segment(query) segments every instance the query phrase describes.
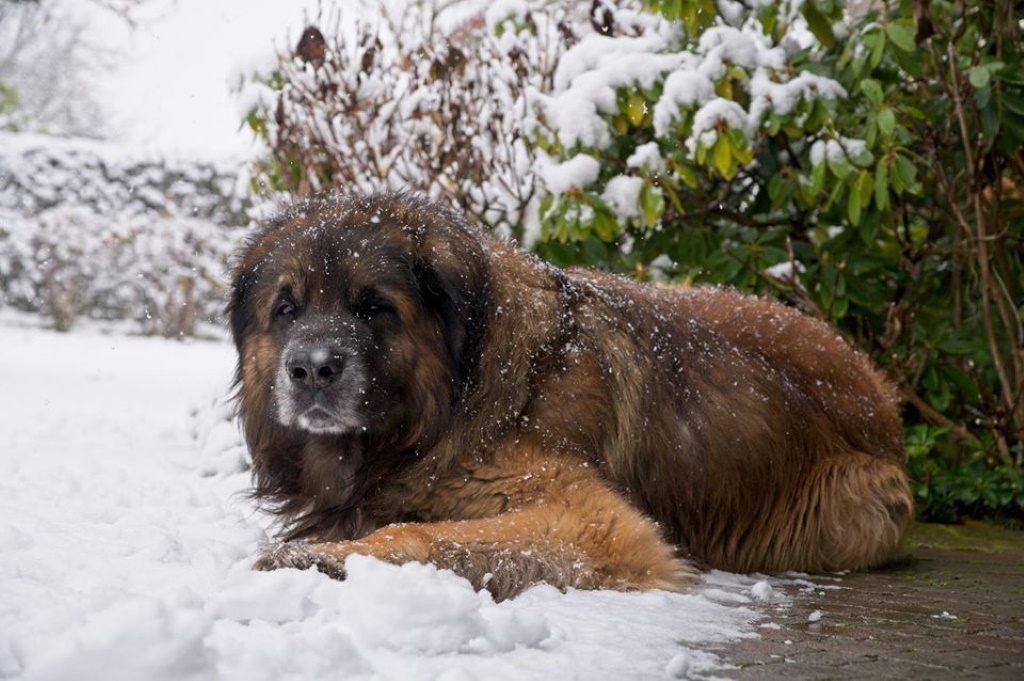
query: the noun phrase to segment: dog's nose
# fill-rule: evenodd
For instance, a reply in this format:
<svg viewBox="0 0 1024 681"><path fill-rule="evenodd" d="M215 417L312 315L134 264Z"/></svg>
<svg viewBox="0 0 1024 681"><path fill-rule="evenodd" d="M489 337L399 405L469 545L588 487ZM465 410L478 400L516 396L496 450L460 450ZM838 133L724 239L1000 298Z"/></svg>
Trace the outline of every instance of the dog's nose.
<svg viewBox="0 0 1024 681"><path fill-rule="evenodd" d="M293 383L300 384L308 388L322 388L328 386L341 374L344 367L344 359L341 354L326 347L318 346L308 347L304 346L293 349L286 358L285 368L289 377Z"/></svg>

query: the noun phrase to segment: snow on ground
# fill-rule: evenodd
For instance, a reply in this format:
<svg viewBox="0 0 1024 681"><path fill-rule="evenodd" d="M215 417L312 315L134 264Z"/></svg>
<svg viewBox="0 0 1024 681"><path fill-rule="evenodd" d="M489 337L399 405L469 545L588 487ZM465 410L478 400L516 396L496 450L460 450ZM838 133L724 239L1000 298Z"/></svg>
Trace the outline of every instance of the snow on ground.
<svg viewBox="0 0 1024 681"><path fill-rule="evenodd" d="M763 577L711 573L704 586L689 594L559 591L543 585L500 605L453 574L415 563L398 567L359 557L349 559L349 580L337 583L314 571L251 572L250 567L256 546L267 539L266 522L243 496L249 476L239 471L237 435L215 403L226 392L234 359L228 342L179 342L106 334L94 329L64 335L0 321L0 677L31 680L290 679L582 679L705 678L723 665L718 655L731 641L755 636L768 608L784 600ZM208 455L214 450L228 452L218 460Z"/></svg>

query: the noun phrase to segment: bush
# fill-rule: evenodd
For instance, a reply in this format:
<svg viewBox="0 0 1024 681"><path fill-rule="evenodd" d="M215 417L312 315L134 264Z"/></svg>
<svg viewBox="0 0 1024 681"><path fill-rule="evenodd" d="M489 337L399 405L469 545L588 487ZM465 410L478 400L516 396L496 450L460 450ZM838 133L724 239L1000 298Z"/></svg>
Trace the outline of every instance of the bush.
<svg viewBox="0 0 1024 681"><path fill-rule="evenodd" d="M521 120L529 114L524 96L531 89L549 89L559 57L576 39L577 25L570 20L572 10L533 14L525 11L526 3L496 3L497 9L509 8L528 31L505 30L492 15L474 16L444 31L441 26L453 20L429 1L420 0L392 20L362 20L355 28L357 36L353 43L340 31L326 39L314 26L306 30L295 53L283 54L274 73L258 75L242 89L258 102L247 116L248 125L271 152L257 161L252 175L256 192L265 187L306 195L334 186L361 192L389 189L413 190L454 203L474 218L519 240L535 209L537 189L529 173L535 154L520 134Z"/></svg>
<svg viewBox="0 0 1024 681"><path fill-rule="evenodd" d="M1011 4L977 5L942 1L873 4L865 15L849 17L835 0L754 3L704 0L650 0L645 14L631 3L594 0L585 17L562 14L545 2L495 2L483 21L459 26L454 61L445 34L384 35L370 57L346 61L343 40L325 49L323 61L289 55L266 81L277 95L276 109L255 110L249 121L272 147L263 175L283 188L406 186L452 197L478 219L526 241L543 256L562 265L587 264L646 278L721 284L777 295L842 329L898 382L907 403L908 450L922 517L948 520L960 514L1024 518L1024 260L1021 191L1024 180L1024 63L1016 18L997 14ZM472 127L457 113L490 92L500 90L501 125ZM421 150L392 165L373 155L382 131L394 131L389 144ZM493 176L518 189L519 204L475 200L503 196L488 184ZM474 149L480 162L452 162L448 145ZM400 88L380 87L396 64L405 75ZM345 127L351 113L360 116L361 133ZM391 101L431 103L427 108L389 106ZM515 140L515 154L501 155L502 140Z"/></svg>
<svg viewBox="0 0 1024 681"><path fill-rule="evenodd" d="M248 204L238 190L238 168L227 163L195 162L141 153L114 145L85 140L0 132L0 304L43 315L59 330L68 330L80 317L136 321L140 332L176 337L210 331L201 325L219 319L223 305L228 256L241 237L238 227L248 224Z"/></svg>
<svg viewBox="0 0 1024 681"><path fill-rule="evenodd" d="M176 337L197 335L205 325L218 324L226 299L226 273L228 257L240 243L241 234L202 220L144 215L102 215L82 206L65 206L29 216L0 209L0 293L3 303L20 310L44 315L59 330L68 330L80 318L135 321L141 333Z"/></svg>

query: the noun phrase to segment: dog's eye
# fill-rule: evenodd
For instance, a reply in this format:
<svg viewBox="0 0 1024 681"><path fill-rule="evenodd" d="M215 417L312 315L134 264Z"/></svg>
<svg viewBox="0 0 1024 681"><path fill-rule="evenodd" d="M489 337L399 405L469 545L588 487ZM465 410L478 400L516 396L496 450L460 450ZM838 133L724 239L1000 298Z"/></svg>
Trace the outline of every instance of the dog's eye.
<svg viewBox="0 0 1024 681"><path fill-rule="evenodd" d="M275 305L273 315L274 319L293 318L297 311L297 306L291 295L287 293L282 293Z"/></svg>
<svg viewBox="0 0 1024 681"><path fill-rule="evenodd" d="M396 314L397 310L393 303L389 300L377 294L371 293L361 297L359 301L354 307L353 311L356 316L368 320L384 315L391 315Z"/></svg>

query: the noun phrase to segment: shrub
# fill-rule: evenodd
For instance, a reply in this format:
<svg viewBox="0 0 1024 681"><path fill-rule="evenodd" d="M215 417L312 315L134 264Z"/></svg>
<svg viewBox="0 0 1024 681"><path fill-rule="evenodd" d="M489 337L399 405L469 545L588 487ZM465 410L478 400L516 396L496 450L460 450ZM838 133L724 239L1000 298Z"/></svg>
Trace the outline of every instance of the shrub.
<svg viewBox="0 0 1024 681"><path fill-rule="evenodd" d="M81 317L108 320L130 320L136 322L140 332L170 337L193 336L204 330L202 324L218 324L226 298L225 279L227 258L240 242L240 230L228 230L207 221L140 214L102 215L82 206L64 206L30 216L0 209L0 294L5 305L46 316L58 330L67 330Z"/></svg>
<svg viewBox="0 0 1024 681"><path fill-rule="evenodd" d="M334 186L354 191L393 189L413 190L452 202L474 218L518 240L535 209L536 187L529 173L535 154L520 134L521 120L529 114L523 94L532 89L549 89L558 58L576 39L577 24L571 21L572 10L530 13L523 2L496 3L492 9L508 8L528 31L506 30L491 11L442 30L446 15L429 1L420 0L394 19L359 20L354 42L340 31L326 38L316 27L306 29L296 51L282 55L274 72L258 75L242 89L256 101L246 121L271 152L254 164L254 189L265 187L306 195Z"/></svg>
<svg viewBox="0 0 1024 681"><path fill-rule="evenodd" d="M26 134L0 134L0 304L43 315L58 329L67 330L81 317L137 321L139 331L174 337L210 331L201 325L220 318L228 256L239 239L239 227L248 223L248 204L236 189L238 169L228 163L198 162L155 156L100 142Z"/></svg>

